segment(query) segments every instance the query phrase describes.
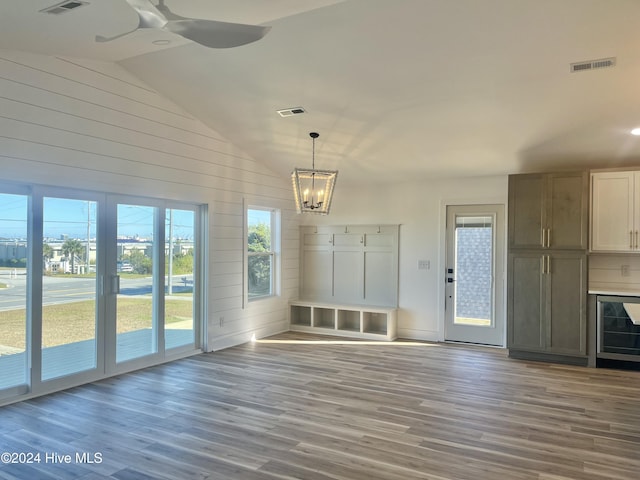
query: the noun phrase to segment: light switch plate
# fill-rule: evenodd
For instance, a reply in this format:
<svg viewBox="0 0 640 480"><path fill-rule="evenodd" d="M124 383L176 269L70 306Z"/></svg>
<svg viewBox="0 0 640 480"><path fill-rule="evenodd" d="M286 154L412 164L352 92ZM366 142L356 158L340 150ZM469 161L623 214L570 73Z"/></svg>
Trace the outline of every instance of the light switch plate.
<svg viewBox="0 0 640 480"><path fill-rule="evenodd" d="M429 270L430 268L430 261L428 260L419 260L418 263L418 269L421 270Z"/></svg>

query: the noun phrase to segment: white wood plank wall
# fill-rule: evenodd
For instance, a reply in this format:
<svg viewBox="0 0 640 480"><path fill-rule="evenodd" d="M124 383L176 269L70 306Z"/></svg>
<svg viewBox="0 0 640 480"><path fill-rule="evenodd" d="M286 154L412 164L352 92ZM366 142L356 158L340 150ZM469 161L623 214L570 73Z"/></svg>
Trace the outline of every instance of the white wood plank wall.
<svg viewBox="0 0 640 480"><path fill-rule="evenodd" d="M208 349L214 350L246 341L254 334L259 337L287 329L287 301L298 296L298 220L295 213L289 179L276 176L219 135L114 63L52 57L0 50L0 181L51 185L107 192L173 199L209 205ZM282 216L282 295L277 298L250 303L243 309L243 201L248 198L254 204L280 209Z"/></svg>

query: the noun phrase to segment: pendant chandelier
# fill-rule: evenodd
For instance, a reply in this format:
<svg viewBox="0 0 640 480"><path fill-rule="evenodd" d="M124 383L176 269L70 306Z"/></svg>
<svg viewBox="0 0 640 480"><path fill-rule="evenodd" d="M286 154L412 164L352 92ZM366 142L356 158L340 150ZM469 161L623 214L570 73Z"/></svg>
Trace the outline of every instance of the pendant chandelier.
<svg viewBox="0 0 640 480"><path fill-rule="evenodd" d="M295 168L292 174L292 180L296 204L297 213L312 213L325 215L329 213L336 179L338 172L329 170L315 170L315 139L319 137L318 133L312 132L309 134L312 139L312 169Z"/></svg>

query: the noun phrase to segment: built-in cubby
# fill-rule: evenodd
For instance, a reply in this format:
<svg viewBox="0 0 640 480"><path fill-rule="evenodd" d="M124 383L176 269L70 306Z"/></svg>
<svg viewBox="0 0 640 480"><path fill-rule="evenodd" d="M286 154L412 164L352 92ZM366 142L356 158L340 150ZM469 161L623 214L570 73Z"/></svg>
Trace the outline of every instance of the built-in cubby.
<svg viewBox="0 0 640 480"><path fill-rule="evenodd" d="M386 317L383 313L366 311L367 312L363 312L363 332L382 335L386 335L388 326Z"/></svg>
<svg viewBox="0 0 640 480"><path fill-rule="evenodd" d="M338 324L337 326L338 330L343 330L355 332L361 332L360 323L361 311L357 310L353 310L337 309L338 319Z"/></svg>
<svg viewBox="0 0 640 480"><path fill-rule="evenodd" d="M330 308L325 308L319 307L313 309L313 326L321 328L335 328L335 310Z"/></svg>
<svg viewBox="0 0 640 480"><path fill-rule="evenodd" d="M311 307L303 305L291 305L291 309L290 314L292 324L295 323L296 325L307 326L311 327Z"/></svg>
<svg viewBox="0 0 640 480"><path fill-rule="evenodd" d="M397 336L397 324L396 309L391 307L380 307L318 303L318 302L295 301L290 303L290 330L297 331L343 336L366 339L383 340L394 340Z"/></svg>

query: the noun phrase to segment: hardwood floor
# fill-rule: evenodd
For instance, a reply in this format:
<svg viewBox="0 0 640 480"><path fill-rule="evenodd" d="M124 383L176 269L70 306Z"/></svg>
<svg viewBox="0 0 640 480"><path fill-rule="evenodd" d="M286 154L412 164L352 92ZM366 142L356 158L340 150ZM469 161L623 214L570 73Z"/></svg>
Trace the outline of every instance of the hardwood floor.
<svg viewBox="0 0 640 480"><path fill-rule="evenodd" d="M0 479L247 479L351 479L586 480L635 479L640 477L640 372L556 365L507 359L505 350L412 342L373 343L289 333L211 354L205 354L0 408L0 452L40 453L40 463L0 465ZM59 462L71 455L69 464Z"/></svg>

